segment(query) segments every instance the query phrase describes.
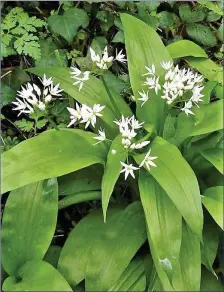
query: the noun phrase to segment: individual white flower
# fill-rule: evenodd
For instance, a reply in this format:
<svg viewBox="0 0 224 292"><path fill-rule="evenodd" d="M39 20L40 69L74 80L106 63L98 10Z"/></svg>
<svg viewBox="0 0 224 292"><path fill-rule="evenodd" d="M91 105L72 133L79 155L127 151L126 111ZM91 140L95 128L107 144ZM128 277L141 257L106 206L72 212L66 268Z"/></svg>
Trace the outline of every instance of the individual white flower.
<svg viewBox="0 0 224 292"><path fill-rule="evenodd" d="M146 68L148 72L142 75L142 76L149 75L155 75L155 66L153 63L151 68L146 66L144 67Z"/></svg>
<svg viewBox="0 0 224 292"><path fill-rule="evenodd" d="M145 123L144 122L140 123L137 119L136 120L134 114L130 119L129 121L131 125L132 128L136 130L137 129L139 129L143 127L141 126Z"/></svg>
<svg viewBox="0 0 224 292"><path fill-rule="evenodd" d="M137 167L135 167L131 164L127 164L121 161L120 162L123 167L123 169L119 172L121 173L125 173L125 180L126 180L129 174L134 178L135 178L134 171L140 169Z"/></svg>
<svg viewBox="0 0 224 292"><path fill-rule="evenodd" d="M124 145L124 148L128 148L131 144L131 140L129 139L122 138L122 145Z"/></svg>
<svg viewBox="0 0 224 292"><path fill-rule="evenodd" d="M16 107L12 109L14 110L18 110L19 112L18 116L19 116L23 113L27 113L28 114L33 113L33 108L26 102L24 101L26 100L23 101L18 98L16 98L17 101L16 102L12 102L15 106L16 104Z"/></svg>
<svg viewBox="0 0 224 292"><path fill-rule="evenodd" d="M106 46L103 53L103 57L102 58L105 63L111 63L113 61L114 57L112 56L109 57L108 53L108 49L107 46Z"/></svg>
<svg viewBox="0 0 224 292"><path fill-rule="evenodd" d="M39 77L39 79L42 83L44 87L50 86L53 82L52 77L48 78L47 78L45 74L44 75L42 79Z"/></svg>
<svg viewBox="0 0 224 292"><path fill-rule="evenodd" d="M75 79L76 81L72 84L75 85L79 85L79 91L81 90L84 84L84 80L85 81L89 80L90 72L91 71L87 71L83 72L76 67L71 67L71 78Z"/></svg>
<svg viewBox="0 0 224 292"><path fill-rule="evenodd" d="M49 103L52 99L52 97L49 93L48 95L44 97L44 99L45 103Z"/></svg>
<svg viewBox="0 0 224 292"><path fill-rule="evenodd" d="M198 107L197 103L201 101L202 102L204 101L200 98L204 96L204 95L201 94L201 90L202 91L204 87L203 86L199 87L200 86L195 86L192 91L193 91L193 94L191 98L189 99L196 104Z"/></svg>
<svg viewBox="0 0 224 292"><path fill-rule="evenodd" d="M172 65L173 67L173 62L172 61L168 61L168 62L163 61L160 63L163 68L163 69L167 70L171 69Z"/></svg>
<svg viewBox="0 0 224 292"><path fill-rule="evenodd" d="M21 86L22 90L21 91L17 91L17 95L25 99L30 96L33 92L33 87L29 82L26 86L25 84L25 87Z"/></svg>
<svg viewBox="0 0 224 292"><path fill-rule="evenodd" d="M98 135L94 137L92 137L100 142L94 143L97 144L106 140L106 135L104 130L100 129L98 131Z"/></svg>
<svg viewBox="0 0 224 292"><path fill-rule="evenodd" d="M187 103L186 101L185 104L184 108L183 108L180 110L186 113L186 115L190 114L194 115L194 113L189 109L191 109L193 105L190 99Z"/></svg>
<svg viewBox="0 0 224 292"><path fill-rule="evenodd" d="M43 111L44 109L45 111L46 105L41 101L40 101L37 106L38 106L39 109Z"/></svg>
<svg viewBox="0 0 224 292"><path fill-rule="evenodd" d="M149 141L145 141L143 142L138 143L134 143L129 147L132 149L141 149L146 146L151 142Z"/></svg>
<svg viewBox="0 0 224 292"><path fill-rule="evenodd" d="M94 104L92 111L94 115L98 116L102 116L101 111L102 113L102 111L105 107L106 106L102 106L99 104Z"/></svg>
<svg viewBox="0 0 224 292"><path fill-rule="evenodd" d="M149 91L145 92L143 89L143 92L138 91L138 92L141 96L142 97L137 99L140 101L142 101L142 105L140 106L142 106L147 102L149 98L148 93L149 95Z"/></svg>
<svg viewBox="0 0 224 292"><path fill-rule="evenodd" d="M100 62L100 56L97 54L96 54L94 50L90 47L90 52L91 58L93 62Z"/></svg>
<svg viewBox="0 0 224 292"><path fill-rule="evenodd" d="M59 89L60 84L58 83L54 88L53 82L50 87L50 94L54 96L61 96L61 94L60 94L63 90L64 89Z"/></svg>
<svg viewBox="0 0 224 292"><path fill-rule="evenodd" d="M154 89L156 94L158 94L158 92L161 88L160 84L159 83L159 77L156 78L156 76L150 78L146 78L146 82L143 84L146 85L150 88L148 89Z"/></svg>
<svg viewBox="0 0 224 292"><path fill-rule="evenodd" d="M146 155L145 156L145 157L139 166L140 167L141 167L145 164L148 169L149 170L150 170L150 166L157 167L157 165L152 161L154 160L158 158L159 157L156 157L150 156L151 150L151 148Z"/></svg>
<svg viewBox="0 0 224 292"><path fill-rule="evenodd" d="M122 49L118 54L116 52L116 58L115 59L120 62L123 63L127 62L127 59L125 59L125 54L122 53Z"/></svg>

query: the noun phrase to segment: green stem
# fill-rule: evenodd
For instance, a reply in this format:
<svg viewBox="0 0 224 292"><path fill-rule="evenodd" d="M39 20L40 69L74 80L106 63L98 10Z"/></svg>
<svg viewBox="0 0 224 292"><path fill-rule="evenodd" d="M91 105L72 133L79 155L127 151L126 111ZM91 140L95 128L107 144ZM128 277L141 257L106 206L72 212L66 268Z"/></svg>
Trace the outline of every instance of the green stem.
<svg viewBox="0 0 224 292"><path fill-rule="evenodd" d="M101 74L101 79L103 83L108 95L113 106L115 111L116 115L120 117L121 115L119 109L116 104L111 94L107 85L103 76Z"/></svg>

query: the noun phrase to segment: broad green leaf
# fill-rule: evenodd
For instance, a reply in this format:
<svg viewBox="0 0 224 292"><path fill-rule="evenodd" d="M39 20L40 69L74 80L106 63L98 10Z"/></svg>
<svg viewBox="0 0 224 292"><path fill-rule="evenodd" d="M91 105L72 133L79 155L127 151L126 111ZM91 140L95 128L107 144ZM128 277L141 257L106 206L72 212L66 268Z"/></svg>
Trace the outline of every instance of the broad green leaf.
<svg viewBox="0 0 224 292"><path fill-rule="evenodd" d="M122 138L119 134L114 140L111 145L110 149L108 153L105 169L102 181L102 204L104 219L106 222L106 214L110 198L114 189L114 187L120 175L120 172L122 168L122 166L120 162L125 162L128 156L128 152L127 151L124 147L121 142ZM117 152L114 155L113 151L114 153L113 149Z"/></svg>
<svg viewBox="0 0 224 292"><path fill-rule="evenodd" d="M178 291L200 291L201 267L200 241L200 240L190 229L183 221L182 236L182 241L180 255L180 264L179 271L175 275L172 283L175 290Z"/></svg>
<svg viewBox="0 0 224 292"><path fill-rule="evenodd" d="M101 188L101 184L103 173L104 170L102 165L100 164L96 164L98 165L93 165L79 170L62 176L58 178L59 194L60 195L73 195L77 193L88 191L100 190Z"/></svg>
<svg viewBox="0 0 224 292"><path fill-rule="evenodd" d="M143 214L141 204L138 202L134 202L125 209L125 210L113 215L109 221L101 227L102 230L94 242L90 252L86 270L86 277L85 288L89 291L107 291L116 283L140 247L146 241L146 235L144 215Z"/></svg>
<svg viewBox="0 0 224 292"><path fill-rule="evenodd" d="M43 261L47 262L53 266L55 268L57 268L58 262L62 248L60 246L54 245L50 245L50 246L45 255L43 259Z"/></svg>
<svg viewBox="0 0 224 292"><path fill-rule="evenodd" d="M140 170L139 183L140 195L146 219L147 227L149 238L149 243L152 242L157 255L157 259L158 263L165 272L170 280L172 279L176 266L178 262L181 243L182 229L182 218L179 212L173 203L155 179L145 170ZM163 282L163 279L160 280ZM155 256L154 259L155 262Z"/></svg>
<svg viewBox="0 0 224 292"><path fill-rule="evenodd" d="M203 194L202 200L203 204L206 208L210 214L219 226L223 229L223 188L222 186L219 186L215 187L207 188Z"/></svg>
<svg viewBox="0 0 224 292"><path fill-rule="evenodd" d="M207 56L206 52L199 46L193 42L188 40L181 40L171 44L166 47L170 55L173 59L178 58L189 56L196 57L201 57L206 58Z"/></svg>
<svg viewBox="0 0 224 292"><path fill-rule="evenodd" d="M68 284L61 274L47 262L34 260L26 262L23 266L19 268L15 275L7 278L4 282L2 287L4 291L72 291L71 287Z"/></svg>
<svg viewBox="0 0 224 292"><path fill-rule="evenodd" d="M2 193L15 189L30 183L49 178L60 176L80 169L96 163L104 163L107 153L107 147L102 143L93 146L94 141L92 133L86 132L79 130L72 130L65 129L56 131L54 130L46 131L38 136L27 140L7 151L2 154Z"/></svg>
<svg viewBox="0 0 224 292"><path fill-rule="evenodd" d="M63 15L59 15L55 14L51 15L48 19L48 24L50 28L53 32L54 33L58 34L64 38L71 44L76 34L78 29L80 26L84 27L84 28L88 26L89 21L88 16L85 10L76 8L71 8L67 10L66 10Z"/></svg>
<svg viewBox="0 0 224 292"><path fill-rule="evenodd" d="M67 196L66 197L59 201L59 205L58 206L59 210L63 209L67 207L75 204L89 201L94 200L101 200L102 194L101 196L101 191L85 191L87 192L82 192Z"/></svg>
<svg viewBox="0 0 224 292"><path fill-rule="evenodd" d="M200 24L189 24L186 26L186 30L188 34L194 41L207 47L212 47L216 45L217 43L217 41L214 33L211 29L210 27Z"/></svg>
<svg viewBox="0 0 224 292"><path fill-rule="evenodd" d="M121 79L117 76L113 74L109 71L107 72L105 72L103 78L104 76L105 81L110 89L115 92L119 94L124 90L129 88L130 86L131 85Z"/></svg>
<svg viewBox="0 0 224 292"><path fill-rule="evenodd" d="M185 59L190 66L196 69L206 78L211 81L216 81L220 83L223 83L223 71L222 66L221 66L217 64L213 61L207 58L202 58L186 57Z"/></svg>
<svg viewBox="0 0 224 292"><path fill-rule="evenodd" d="M201 153L207 160L213 164L220 173L224 174L224 172L223 157L224 153L222 148L217 148L217 147L215 148L206 150Z"/></svg>
<svg viewBox="0 0 224 292"><path fill-rule="evenodd" d="M11 192L8 198L4 211L2 230L2 263L4 268L9 275L14 275L19 268L26 262L32 260L41 260L49 247L51 241L56 227L58 198L58 188L56 179L51 179L27 185Z"/></svg>
<svg viewBox="0 0 224 292"><path fill-rule="evenodd" d="M103 219L102 212L93 212L80 221L71 232L64 245L61 252L58 264L58 269L64 276L68 282L73 287L80 283L85 277L86 266L89 258L89 254L94 241L96 240L100 233L104 224Z"/></svg>
<svg viewBox="0 0 224 292"><path fill-rule="evenodd" d="M213 89L217 86L218 83L214 81L209 81L205 83L204 88L202 91L202 93L204 96L202 97L203 103L204 104L209 104L210 102L211 97Z"/></svg>
<svg viewBox="0 0 224 292"><path fill-rule="evenodd" d="M107 137L111 137L113 138L118 134L118 130L117 125L112 122L116 119L120 117L120 114L127 116L131 115L131 111L126 103L122 97L115 93L111 91L111 93L121 113L116 113L110 100L102 81L93 76L92 75L88 81L86 81L81 91L80 92L78 86L73 86L74 80L70 76L71 71L69 68L43 67L37 67L26 70L41 77L45 74L49 77L54 77L55 83L60 83L60 87L64 89L64 91L80 103L85 104L92 107L95 104L100 104L106 106L103 111L103 116L98 119L98 124L103 127L106 131ZM100 123L102 117L103 122Z"/></svg>
<svg viewBox="0 0 224 292"><path fill-rule="evenodd" d="M213 264L215 260L217 253L218 246L221 233L221 229L217 226L214 226L214 223L211 217L205 216L205 220L203 228L203 243L201 243L201 261L214 275L215 273L213 269Z"/></svg>
<svg viewBox="0 0 224 292"><path fill-rule="evenodd" d="M131 261L131 262L122 274L121 276L116 283L108 290L111 291L143 291L145 290L146 282L145 273L144 260L140 258L137 258Z"/></svg>
<svg viewBox="0 0 224 292"><path fill-rule="evenodd" d="M171 142L177 145L181 144L186 138L199 135L205 134L219 130L223 129L223 100L219 100L205 105L201 105L200 108L194 107L193 111L195 115L190 115L188 116L184 113L182 113L178 116L176 126L176 131L173 138Z"/></svg>
<svg viewBox="0 0 224 292"><path fill-rule="evenodd" d="M179 14L183 22L190 23L199 22L204 20L206 16L206 10L205 10L199 5L198 5L192 9L190 8L192 7L188 4L181 4L179 7Z"/></svg>
<svg viewBox="0 0 224 292"><path fill-rule="evenodd" d="M214 12L220 15L221 17L223 14L223 6L221 0L220 2L216 2L206 1L199 0L198 3L199 1L200 5L204 6Z"/></svg>
<svg viewBox="0 0 224 292"><path fill-rule="evenodd" d="M203 217L200 193L198 184L197 179L193 171L189 165L183 157L177 147L169 143L160 137L156 137L153 142L151 146L151 155L159 157L155 161L157 167L153 167L150 169L150 173L157 181L160 185L165 191L186 221L194 233L201 238L203 221ZM136 155L135 158L138 163L142 161L145 155Z"/></svg>
<svg viewBox="0 0 224 292"><path fill-rule="evenodd" d="M204 268L202 270L201 280L200 291L207 291L205 292L212 291L223 291L223 284L221 280L222 279L217 279L213 274Z"/></svg>
<svg viewBox="0 0 224 292"><path fill-rule="evenodd" d="M215 22L221 18L221 14L220 16L219 14L212 11L209 11L209 12L206 18L206 21L211 22Z"/></svg>
<svg viewBox="0 0 224 292"><path fill-rule="evenodd" d="M159 63L162 61L171 61L171 58L167 50L163 44L160 37L153 28L133 16L126 14L122 14L121 18L124 29L125 41L127 53L130 78L130 80L133 92L136 99L140 98L139 91L145 89L143 85L145 78L141 76L147 72L145 66L151 67L153 63L156 68L156 75L162 78L165 72ZM158 130L163 123L164 109L164 100L158 97L152 89L150 92L150 98L142 108L141 103L137 99L137 115L138 119L147 123L155 125Z"/></svg>
<svg viewBox="0 0 224 292"><path fill-rule="evenodd" d="M146 284L146 291L162 291L162 285L157 273L156 270L151 254L147 254L144 259L145 266Z"/></svg>

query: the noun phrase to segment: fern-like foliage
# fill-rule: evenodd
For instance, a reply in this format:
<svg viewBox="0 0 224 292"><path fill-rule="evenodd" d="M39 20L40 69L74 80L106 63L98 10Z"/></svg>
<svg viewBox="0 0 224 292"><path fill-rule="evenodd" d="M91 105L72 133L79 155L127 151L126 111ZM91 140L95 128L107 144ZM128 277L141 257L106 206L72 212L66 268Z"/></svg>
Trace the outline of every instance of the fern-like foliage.
<svg viewBox="0 0 224 292"><path fill-rule="evenodd" d="M1 27L2 51L2 57L6 57L17 53L22 54L28 55L32 57L36 60L40 58L41 50L40 52L39 38L34 34L37 33L37 29L42 27L45 25L44 21L35 17L36 16L30 17L21 7L16 7L11 10L6 16L3 20Z"/></svg>

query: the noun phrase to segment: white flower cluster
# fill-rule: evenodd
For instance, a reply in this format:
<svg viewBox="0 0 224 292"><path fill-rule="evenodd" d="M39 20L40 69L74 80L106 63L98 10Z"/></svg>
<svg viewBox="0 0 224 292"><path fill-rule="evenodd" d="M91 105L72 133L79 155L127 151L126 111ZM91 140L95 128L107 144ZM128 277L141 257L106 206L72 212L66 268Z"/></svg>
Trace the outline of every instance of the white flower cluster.
<svg viewBox="0 0 224 292"><path fill-rule="evenodd" d="M139 123L139 121L135 119L135 117L134 116L130 117L126 117L126 119L123 115L120 120L113 122L115 123L119 126L119 130L122 136L122 143L124 146L124 148L136 149L140 149L144 147L150 143L150 141L146 141L139 143L132 143L132 139L136 137L137 133L136 130L140 129L141 128L143 123Z"/></svg>
<svg viewBox="0 0 224 292"><path fill-rule="evenodd" d="M90 55L93 62L99 68L103 70L107 70L111 65L114 60L124 63L128 60L125 59L125 55L122 53L122 49L118 54L117 53L115 59L113 56L109 56L107 46L106 46L103 53L103 55L101 58L90 46ZM79 91L81 90L85 81L89 80L91 72L89 71L87 71L83 72L76 67L71 67L72 72L71 73L71 78L75 79L75 83L74 81L73 85L78 85L79 87Z"/></svg>
<svg viewBox="0 0 224 292"><path fill-rule="evenodd" d="M90 107L85 104L84 104L80 106L78 105L80 104L76 103L76 109L75 109L68 107L67 108L71 116L70 117L71 121L68 126L69 127L78 121L81 123L86 123L85 128L87 128L90 124L94 127L95 127L96 121L97 116L102 116L101 111L106 107L99 104L94 104L93 108Z"/></svg>
<svg viewBox="0 0 224 292"><path fill-rule="evenodd" d="M162 61L161 65L166 71L164 83L162 86L159 83L159 77L156 77L155 67L153 63L152 68L146 67L148 72L142 75L151 75L151 77L147 77L145 83L142 85L147 85L149 89L147 92L143 91L138 93L142 96L138 100L142 101L142 106L148 101L149 97L149 92L152 88L158 95L158 91L162 89L162 94L161 98L166 99L168 104L172 104L174 101L177 102L183 101L182 98L185 94L192 96L185 102L185 106L181 110L187 114L194 114L191 110L193 104L198 106L198 102L202 101L201 97L204 96L200 93L203 89L202 83L204 78L200 74L192 72L190 69L179 69L178 65L172 70L173 64L174 63Z"/></svg>
<svg viewBox="0 0 224 292"><path fill-rule="evenodd" d="M110 67L111 63L115 60L123 63L127 61L125 58L125 56L122 52L122 49L118 54L117 53L115 58L112 56L109 57L108 52L108 50L107 45L104 49L103 55L101 58L90 46L90 53L92 61L101 69L106 70Z"/></svg>
<svg viewBox="0 0 224 292"><path fill-rule="evenodd" d="M60 94L63 90L64 89L59 89L59 83L55 86L53 85L53 81L51 77L47 79L45 74L44 73L43 79L39 78L45 88L42 90L35 84L30 85L32 84L29 83L23 87L22 85L22 90L17 92L17 95L20 97L15 99L18 101L12 102L16 107L12 109L14 110L18 110L19 112L18 116L23 113L25 113L29 114L34 112L35 107L40 109L41 111L45 110L47 104L52 101L52 96L61 96L61 94Z"/></svg>

